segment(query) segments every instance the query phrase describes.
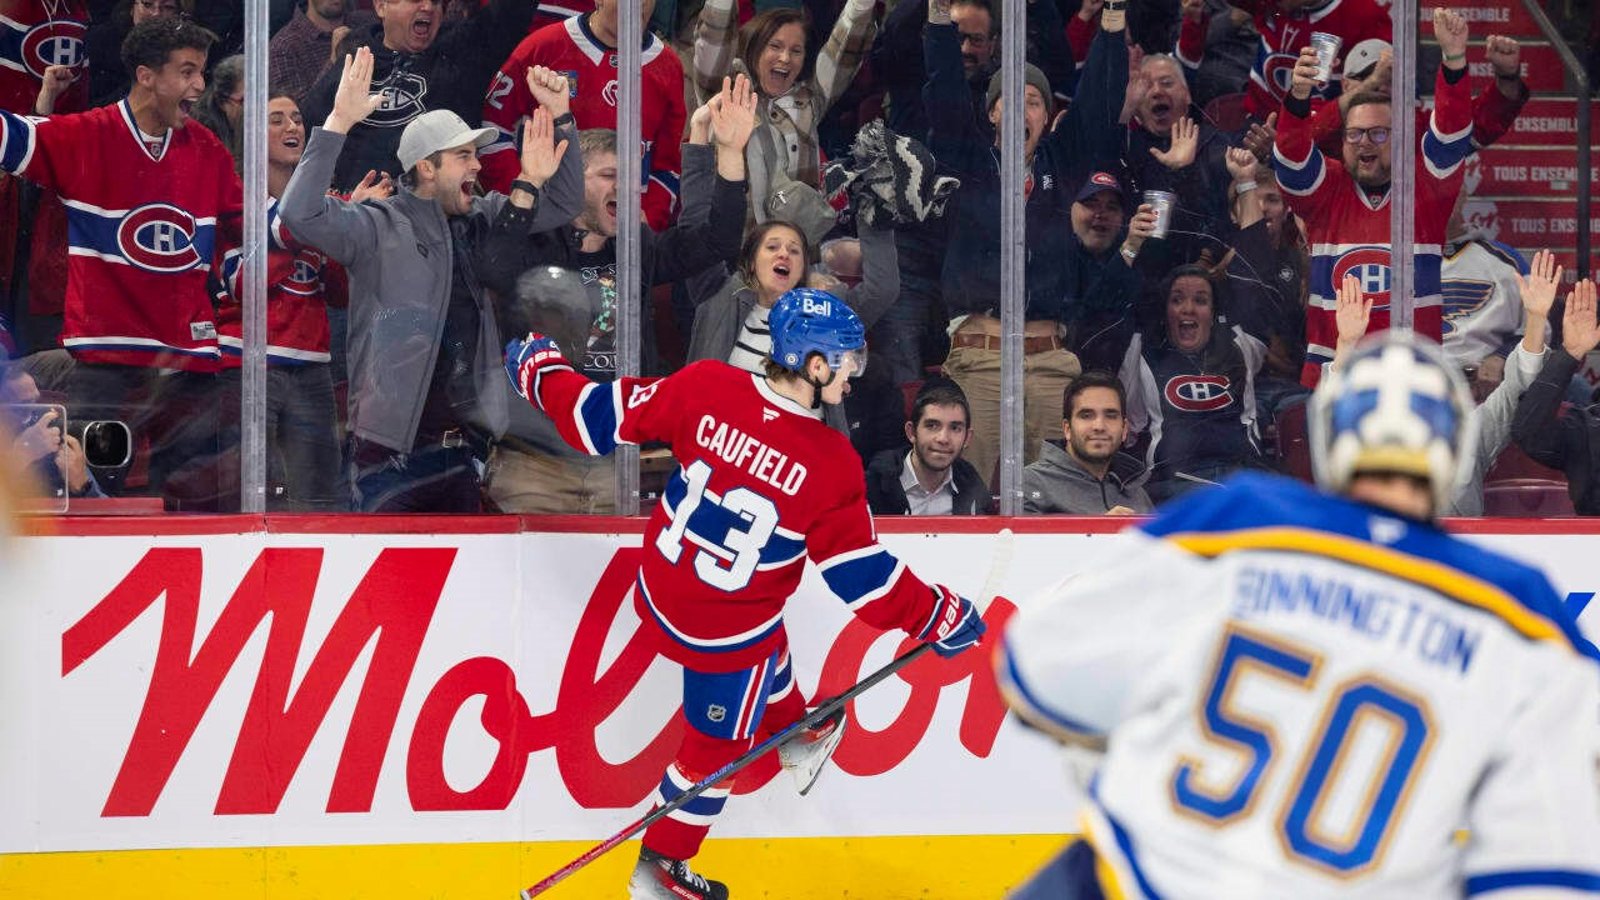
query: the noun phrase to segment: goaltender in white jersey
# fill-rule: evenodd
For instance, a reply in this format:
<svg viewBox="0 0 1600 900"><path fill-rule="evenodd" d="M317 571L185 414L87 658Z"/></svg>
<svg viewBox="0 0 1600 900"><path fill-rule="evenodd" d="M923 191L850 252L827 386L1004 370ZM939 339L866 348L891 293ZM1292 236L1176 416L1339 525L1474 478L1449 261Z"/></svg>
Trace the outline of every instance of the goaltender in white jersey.
<svg viewBox="0 0 1600 900"><path fill-rule="evenodd" d="M1028 722L1067 741L1105 748L1080 825L1084 837L1016 893L1015 898L1177 897L1236 898L1555 896L1600 893L1600 664L1541 573L1443 533L1430 520L1447 492L1468 431L1469 399L1457 371L1431 342L1394 331L1369 339L1311 399L1310 422L1317 482L1340 497L1286 479L1246 475L1181 501L1120 538L1120 553L1025 605L1009 625L997 664L1009 703Z"/></svg>

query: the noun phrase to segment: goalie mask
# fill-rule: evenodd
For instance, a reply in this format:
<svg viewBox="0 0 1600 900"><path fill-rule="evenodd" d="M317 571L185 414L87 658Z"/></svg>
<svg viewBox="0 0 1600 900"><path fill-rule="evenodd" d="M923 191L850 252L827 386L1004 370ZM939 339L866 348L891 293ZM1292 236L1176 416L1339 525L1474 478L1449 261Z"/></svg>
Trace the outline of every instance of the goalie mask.
<svg viewBox="0 0 1600 900"><path fill-rule="evenodd" d="M1309 402L1308 424L1313 470L1317 483L1328 490L1344 492L1358 473L1410 474L1428 482L1436 510L1445 506L1456 486L1459 469L1475 428L1471 395L1458 370L1448 362L1440 346L1409 331L1392 330L1366 338L1339 370L1325 376Z"/></svg>

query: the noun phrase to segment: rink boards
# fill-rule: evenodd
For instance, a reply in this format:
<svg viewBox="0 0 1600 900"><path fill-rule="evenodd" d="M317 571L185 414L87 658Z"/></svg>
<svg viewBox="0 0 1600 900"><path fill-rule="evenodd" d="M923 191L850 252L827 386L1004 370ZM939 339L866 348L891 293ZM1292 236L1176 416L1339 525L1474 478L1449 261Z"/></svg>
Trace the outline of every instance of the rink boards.
<svg viewBox="0 0 1600 900"><path fill-rule="evenodd" d="M519 891L642 813L678 738L678 670L649 651L631 601L641 535L629 520L221 518L150 522L69 522L20 542L22 573L0 599L0 798L0 897L71 898L109 890L133 898L515 897ZM749 769L703 854L703 866L745 897L996 898L1061 845L1077 801L1049 744L1007 719L984 655L970 653L949 662L928 656L856 702L852 727L815 792L801 800L771 762ZM941 522L939 534L911 532L903 520L882 523L884 542L923 576L975 595L999 587L987 617L997 627L1038 588L1102 559L1112 538L1098 520ZM853 620L810 571L786 616L801 686L811 694L833 694L908 647ZM1542 563L1577 604L1600 585L1591 563L1596 539L1578 524L1473 523L1473 539ZM629 844L547 895L556 898L619 897L635 851ZM1591 609L1581 620L1593 634L1600 619Z"/></svg>

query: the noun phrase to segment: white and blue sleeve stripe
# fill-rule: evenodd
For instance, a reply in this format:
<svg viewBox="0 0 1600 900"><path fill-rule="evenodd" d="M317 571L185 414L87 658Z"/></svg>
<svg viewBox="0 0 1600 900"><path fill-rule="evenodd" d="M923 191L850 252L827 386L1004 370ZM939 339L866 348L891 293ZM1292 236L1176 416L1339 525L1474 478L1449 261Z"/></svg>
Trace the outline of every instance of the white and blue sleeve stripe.
<svg viewBox="0 0 1600 900"><path fill-rule="evenodd" d="M35 146L35 120L0 110L0 170L23 175L32 158Z"/></svg>

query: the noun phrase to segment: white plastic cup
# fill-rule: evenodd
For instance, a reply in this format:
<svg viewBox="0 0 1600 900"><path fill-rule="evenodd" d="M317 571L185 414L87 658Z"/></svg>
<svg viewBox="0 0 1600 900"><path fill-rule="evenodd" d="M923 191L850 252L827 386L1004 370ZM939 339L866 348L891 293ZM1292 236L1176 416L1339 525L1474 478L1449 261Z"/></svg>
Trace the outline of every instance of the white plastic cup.
<svg viewBox="0 0 1600 900"><path fill-rule="evenodd" d="M1145 190L1142 195L1143 203L1152 207L1156 213L1157 219L1155 227L1150 236L1152 238L1165 238L1171 225L1173 211L1177 203L1177 195L1171 192L1158 190Z"/></svg>
<svg viewBox="0 0 1600 900"><path fill-rule="evenodd" d="M1337 35L1321 32L1314 32L1310 39L1310 45L1317 51L1318 69L1316 79L1320 85L1328 85L1332 79L1334 67L1339 58L1339 53L1342 46L1342 39Z"/></svg>

